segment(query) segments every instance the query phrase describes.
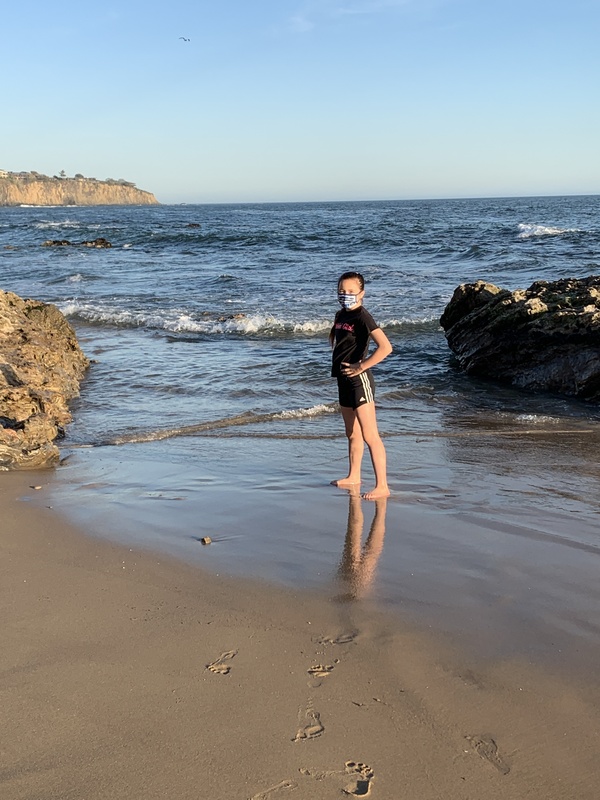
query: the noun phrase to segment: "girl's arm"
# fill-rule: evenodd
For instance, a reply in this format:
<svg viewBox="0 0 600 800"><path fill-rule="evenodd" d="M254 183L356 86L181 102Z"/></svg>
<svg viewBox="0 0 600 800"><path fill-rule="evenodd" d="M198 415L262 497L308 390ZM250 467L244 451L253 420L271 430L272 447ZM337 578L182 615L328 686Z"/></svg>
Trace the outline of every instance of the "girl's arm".
<svg viewBox="0 0 600 800"><path fill-rule="evenodd" d="M376 328L371 333L371 337L374 341L376 345L376 349L366 358L360 362L354 364L342 363L343 373L348 377L354 377L381 362L392 352L393 348L388 338L381 328Z"/></svg>

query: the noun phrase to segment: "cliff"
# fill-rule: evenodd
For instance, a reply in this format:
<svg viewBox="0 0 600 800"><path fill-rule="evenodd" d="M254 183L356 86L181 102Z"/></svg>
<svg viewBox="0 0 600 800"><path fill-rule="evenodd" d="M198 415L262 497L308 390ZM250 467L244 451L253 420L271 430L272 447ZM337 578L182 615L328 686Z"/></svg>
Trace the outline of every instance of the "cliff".
<svg viewBox="0 0 600 800"><path fill-rule="evenodd" d="M44 176L37 173L13 173L0 171L0 206L38 205L43 206L78 205L84 206L93 205L159 205L152 193L136 188L134 184L121 180L117 181L111 180L104 181L78 176L73 178Z"/></svg>
<svg viewBox="0 0 600 800"><path fill-rule="evenodd" d="M0 290L0 470L36 468L52 464L60 455L54 441L64 433L64 426L72 420L67 403L79 394L79 387L89 363L79 346L74 331L56 306L32 300L24 300L14 294Z"/></svg>

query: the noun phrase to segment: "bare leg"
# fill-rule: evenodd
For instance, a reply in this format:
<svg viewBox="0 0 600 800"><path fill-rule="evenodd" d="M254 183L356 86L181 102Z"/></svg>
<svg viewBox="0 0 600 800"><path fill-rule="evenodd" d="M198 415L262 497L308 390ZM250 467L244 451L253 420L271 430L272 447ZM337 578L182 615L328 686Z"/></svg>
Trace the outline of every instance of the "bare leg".
<svg viewBox="0 0 600 800"><path fill-rule="evenodd" d="M386 451L378 431L375 409L375 405L371 402L360 406L356 410L356 416L361 429L363 438L369 448L375 476L375 488L363 495L364 499L371 500L389 496L390 492L387 482Z"/></svg>
<svg viewBox="0 0 600 800"><path fill-rule="evenodd" d="M341 410L345 426L346 434L348 438L349 470L347 477L330 482L341 488L347 488L361 483L361 465L364 448L363 434L354 409L342 406Z"/></svg>

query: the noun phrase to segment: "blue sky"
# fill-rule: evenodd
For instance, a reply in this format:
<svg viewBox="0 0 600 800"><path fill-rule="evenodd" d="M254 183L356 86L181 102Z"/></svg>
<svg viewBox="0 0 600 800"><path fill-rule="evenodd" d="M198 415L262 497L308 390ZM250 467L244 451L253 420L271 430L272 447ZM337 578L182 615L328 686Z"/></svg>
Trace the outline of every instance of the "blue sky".
<svg viewBox="0 0 600 800"><path fill-rule="evenodd" d="M0 65L3 77L0 168L128 179L153 192L161 202L239 202L460 197L599 193L600 66L600 3L596 0L503 0L197 0L94 2L21 0L3 8Z"/></svg>

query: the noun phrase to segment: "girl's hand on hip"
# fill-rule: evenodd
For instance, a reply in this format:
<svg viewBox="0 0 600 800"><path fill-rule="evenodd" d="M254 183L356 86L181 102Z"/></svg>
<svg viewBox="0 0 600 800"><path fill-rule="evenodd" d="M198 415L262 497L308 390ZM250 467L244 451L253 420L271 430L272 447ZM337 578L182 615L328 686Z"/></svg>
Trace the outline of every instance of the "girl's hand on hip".
<svg viewBox="0 0 600 800"><path fill-rule="evenodd" d="M346 362L342 362L341 368L342 376L350 378L355 377L359 375L363 372L362 364L359 362L353 364Z"/></svg>

